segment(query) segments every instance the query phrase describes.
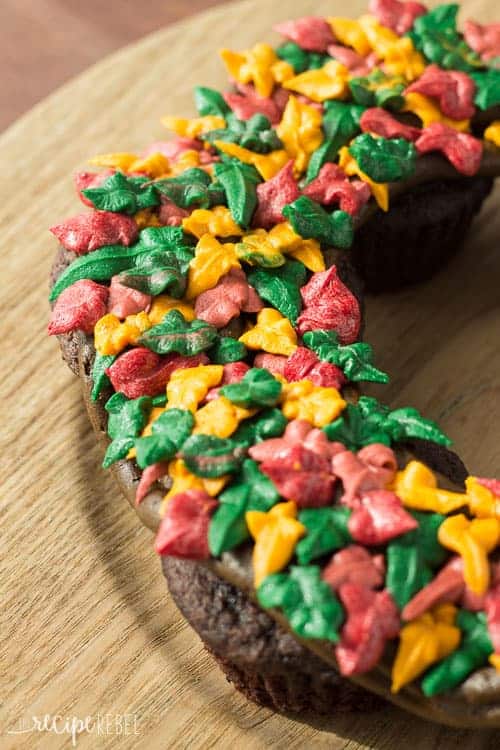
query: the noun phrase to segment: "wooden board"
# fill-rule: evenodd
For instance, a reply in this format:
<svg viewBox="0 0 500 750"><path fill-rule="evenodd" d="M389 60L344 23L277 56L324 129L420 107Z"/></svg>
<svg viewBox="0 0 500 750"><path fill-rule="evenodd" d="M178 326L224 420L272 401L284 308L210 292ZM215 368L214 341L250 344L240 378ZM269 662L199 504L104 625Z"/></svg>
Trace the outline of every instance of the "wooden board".
<svg viewBox="0 0 500 750"><path fill-rule="evenodd" d="M87 0L83 3L79 0L3 0L0 4L0 46L2 62L2 85L0 89L0 131L60 85L106 55L158 28L182 19L217 4L218 0L147 0L147 12L138 12L137 0Z"/></svg>
<svg viewBox="0 0 500 750"><path fill-rule="evenodd" d="M57 342L46 337L48 271L57 245L45 228L81 209L71 189L69 174L93 153L137 149L164 134L158 118L165 113L192 114L191 88L196 82L223 87L226 78L214 51L225 43L241 49L259 38L275 39L267 30L276 20L308 13L332 13L336 3L305 0L284 0L278 4L256 0L220 7L183 24L159 32L101 62L41 103L0 138L3 163L0 189L3 319L1 390L4 405L2 463L3 495L1 668L4 675L1 714L2 748L71 748L71 737L47 732L6 734L30 726L32 715L74 717L135 714L137 734L120 735L100 724L78 738L80 748L261 748L266 747L399 748L411 743L414 750L461 748L475 750L499 747L493 735L454 731L427 724L390 707L375 714L324 717L307 723L278 715L247 702L228 685L168 597L148 531L142 528L106 472L99 468L100 457L80 397L79 384L60 361ZM443 274L418 288L368 301L367 339L376 345L378 365L394 374L390 388L372 390L393 404L411 403L436 419L456 440L456 447L477 474L499 473L500 355L498 348L500 316L499 189L485 205L462 251ZM483 20L492 19L495 0L466 2L467 11ZM352 0L348 11L354 16L363 10L362 0Z"/></svg>

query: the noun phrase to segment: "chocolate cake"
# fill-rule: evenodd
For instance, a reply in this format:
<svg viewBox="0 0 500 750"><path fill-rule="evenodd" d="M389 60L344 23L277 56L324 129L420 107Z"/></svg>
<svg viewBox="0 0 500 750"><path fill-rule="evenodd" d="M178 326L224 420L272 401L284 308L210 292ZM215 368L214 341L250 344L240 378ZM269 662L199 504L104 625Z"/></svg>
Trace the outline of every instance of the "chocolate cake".
<svg viewBox="0 0 500 750"><path fill-rule="evenodd" d="M417 2L371 0L369 14L357 19L308 17L278 25L285 42L276 49L260 43L245 52L220 51L234 86L223 94L203 86L195 89L196 118L163 118L176 137L133 154L122 151L93 158L103 172L79 172L74 179L80 199L91 209L51 228L61 244L52 272L50 334L58 336L65 361L81 381L89 417L105 451L103 466L111 469L142 522L156 532L156 547L173 599L232 683L252 700L287 713L369 710L384 698L420 716L454 726L500 727L500 481L469 474L439 427L411 407L391 408L362 394L363 382L388 382L363 334L363 283L372 291L390 290L428 278L457 250L500 170L499 28L467 22L462 35L456 25L457 5L428 10Z"/></svg>

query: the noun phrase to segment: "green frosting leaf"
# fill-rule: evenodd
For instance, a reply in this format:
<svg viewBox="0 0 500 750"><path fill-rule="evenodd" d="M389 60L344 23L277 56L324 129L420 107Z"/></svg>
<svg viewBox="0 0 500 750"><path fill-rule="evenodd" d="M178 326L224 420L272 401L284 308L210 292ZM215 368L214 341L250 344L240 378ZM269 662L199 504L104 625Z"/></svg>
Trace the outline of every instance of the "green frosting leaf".
<svg viewBox="0 0 500 750"><path fill-rule="evenodd" d="M154 326L143 333L139 340L140 344L159 354L174 352L187 356L195 355L211 347L217 338L217 329L204 321L196 319L188 323L180 311L174 309L169 311L158 325Z"/></svg>
<svg viewBox="0 0 500 750"><path fill-rule="evenodd" d="M49 298L51 302L56 300L60 293L77 281L84 279L90 279L94 281L108 281L114 276L141 263L141 256L156 250L163 251L172 250L181 254L188 251L186 236L181 228L175 227L145 228L140 234L139 241L129 247L118 245L112 245L104 246L89 254L79 257L68 266L59 277L53 287Z"/></svg>
<svg viewBox="0 0 500 750"><path fill-rule="evenodd" d="M219 336L213 345L207 353L211 362L217 364L226 364L239 361L245 358L247 354L247 350L243 343L231 337L227 337Z"/></svg>
<svg viewBox="0 0 500 750"><path fill-rule="evenodd" d="M116 355L101 355L96 350L92 371L92 379L93 383L91 393L91 401L97 401L103 389L111 385L110 381L105 372L113 363L116 359Z"/></svg>
<svg viewBox="0 0 500 750"><path fill-rule="evenodd" d="M157 407L165 406L167 402L166 393L162 393L152 397L152 406Z"/></svg>
<svg viewBox="0 0 500 750"><path fill-rule="evenodd" d="M436 513L428 514L415 511L411 513L418 523L418 528L399 537L388 545L386 556L387 563L386 580L386 586L401 611L414 595L431 581L433 577L433 569L442 564L447 556L447 551L439 544L437 536L440 525L445 520L445 516Z"/></svg>
<svg viewBox="0 0 500 750"><path fill-rule="evenodd" d="M364 133L354 139L349 148L349 152L356 160L361 170L376 182L382 183L387 182L393 182L409 178L415 171L417 154L414 144L402 138L390 139L379 137L375 138L369 133Z"/></svg>
<svg viewBox="0 0 500 750"><path fill-rule="evenodd" d="M225 197L222 188L211 182L211 178L204 170L197 168L190 168L177 177L157 180L154 184L158 191L169 198L174 203L178 206L184 209L193 208L202 208L206 209L213 205L224 203Z"/></svg>
<svg viewBox="0 0 500 750"><path fill-rule="evenodd" d="M339 344L336 332L329 330L318 330L304 333L303 340L305 345L317 354L320 360L336 365L341 368L349 380L353 382L366 381L382 383L389 383L388 375L375 367L372 363L373 355L372 347L366 343L359 342L349 345L343 346Z"/></svg>
<svg viewBox="0 0 500 750"><path fill-rule="evenodd" d="M359 124L360 118L366 108L360 105L328 100L325 104L325 112L323 118L322 127L325 137L320 147L312 154L307 168L306 181L311 181L317 176L324 163L335 161L340 148L349 142L360 130Z"/></svg>
<svg viewBox="0 0 500 750"><path fill-rule="evenodd" d="M268 439L282 436L288 422L279 408L270 408L262 411L253 417L242 422L232 437L233 442L239 445L243 450L247 450L250 446Z"/></svg>
<svg viewBox="0 0 500 750"><path fill-rule="evenodd" d="M275 406L280 396L282 389L282 385L268 370L261 368L251 368L239 382L223 386L220 390L220 394L224 396L237 405L244 408L263 407Z"/></svg>
<svg viewBox="0 0 500 750"><path fill-rule="evenodd" d="M136 459L139 467L143 469L159 461L164 461L174 457L191 433L194 425L194 418L190 411L173 408L162 413L153 423L151 427L151 435L139 438L135 441Z"/></svg>
<svg viewBox="0 0 500 750"><path fill-rule="evenodd" d="M490 70L470 73L470 77L474 80L476 87L474 102L480 109L485 110L500 104L500 70L488 69Z"/></svg>
<svg viewBox="0 0 500 750"><path fill-rule="evenodd" d="M291 223L295 232L305 238L313 238L324 244L344 249L349 248L354 240L352 217L346 212L339 209L330 214L316 202L306 196L302 195L293 202L285 206L282 213Z"/></svg>
<svg viewBox="0 0 500 750"><path fill-rule="evenodd" d="M234 548L250 537L245 520L245 512L253 510L267 512L279 499L279 494L274 485L259 469L257 463L247 458L243 463L241 470L231 485L219 495L219 505L211 519L208 537L210 551L214 556L218 556L224 552Z"/></svg>
<svg viewBox="0 0 500 750"><path fill-rule="evenodd" d="M157 206L160 202L157 191L148 178L144 177L128 177L120 172L116 172L105 180L99 187L85 189L81 192L97 209L128 214L132 215L142 209Z"/></svg>
<svg viewBox="0 0 500 750"><path fill-rule="evenodd" d="M210 143L214 143L219 140L237 144L256 153L267 153L273 150L282 148L282 143L267 117L260 113L256 113L246 121L242 121L233 117L229 128L217 129L202 135L203 140Z"/></svg>
<svg viewBox="0 0 500 750"><path fill-rule="evenodd" d="M316 69L323 67L325 63L332 59L329 55L304 50L296 43L289 41L276 48L276 54L282 60L290 64L294 70L295 74L299 74L307 70Z"/></svg>
<svg viewBox="0 0 500 750"><path fill-rule="evenodd" d="M251 241L244 237L241 241L236 244L236 252L238 259L253 266L258 266L264 268L281 268L285 262L285 256L281 253L279 249L273 247L270 253L269 251L270 243L261 244L260 237L257 242Z"/></svg>
<svg viewBox="0 0 500 750"><path fill-rule="evenodd" d="M144 293L155 296L167 291L172 296L178 299L182 297L186 289L188 268L193 256L190 248L180 248L175 251L168 250L164 251L154 251L140 255L137 259L135 267L119 273L120 283Z"/></svg>
<svg viewBox="0 0 500 750"><path fill-rule="evenodd" d="M103 468L108 468L117 461L125 458L134 444L134 438L128 437L114 439L108 446L102 464Z"/></svg>
<svg viewBox="0 0 500 750"><path fill-rule="evenodd" d="M459 648L454 651L447 657L429 670L420 685L425 696L431 697L451 690L461 684L471 672L487 664L489 656L495 651L488 632L486 616L484 612L473 613L462 609L457 615L456 624L462 631L462 638Z"/></svg>
<svg viewBox="0 0 500 750"><path fill-rule="evenodd" d="M227 474L236 473L240 466L244 455L242 449L231 439L227 439L201 434L190 436L184 444L180 454L189 470L198 476L209 478L216 478Z"/></svg>
<svg viewBox="0 0 500 750"><path fill-rule="evenodd" d="M307 535L298 542L295 551L300 564L305 565L315 559L348 545L352 539L348 529L348 522L351 512L349 508L341 507L322 507L324 508L305 509L299 512L298 519L307 529Z"/></svg>
<svg viewBox="0 0 500 750"><path fill-rule="evenodd" d="M140 434L146 425L151 407L151 399L146 396L131 400L127 399L123 393L117 392L106 402L105 408L108 414L107 432L112 441L106 452L102 467L107 468L116 461L125 457L134 444L134 438Z"/></svg>
<svg viewBox="0 0 500 750"><path fill-rule="evenodd" d="M248 165L234 159L226 159L215 164L214 169L215 174L225 193L229 209L235 222L240 226L246 228L248 227L257 204L256 186L261 182L258 172L252 165Z"/></svg>
<svg viewBox="0 0 500 750"><path fill-rule="evenodd" d="M302 308L302 301L299 289L306 283L307 275L305 267L301 262L294 260L286 260L285 264L278 269L256 268L249 271L247 275L248 281L256 290L261 298L269 303L294 324L295 324Z"/></svg>
<svg viewBox="0 0 500 750"><path fill-rule="evenodd" d="M405 407L393 410L381 404L374 398L362 396L356 405L348 404L341 417L323 428L329 440L343 442L349 450L357 450L366 445L377 442L390 445L394 442L402 442L413 439L427 440L442 445L448 446L452 443L433 421L423 418L417 410L411 407Z"/></svg>
<svg viewBox="0 0 500 750"><path fill-rule="evenodd" d="M49 299L52 303L64 290L76 282L83 279L90 279L94 281L108 281L113 276L134 265L135 258L141 253L148 252L146 248L139 242L127 248L121 245L112 245L104 246L87 255L79 256L64 270L55 283L51 291Z"/></svg>
<svg viewBox="0 0 500 750"><path fill-rule="evenodd" d="M232 115L232 111L225 101L222 95L217 91L209 87L197 86L194 89L194 94L195 106L199 115L204 116L210 115L215 116L219 116L225 119Z"/></svg>
<svg viewBox="0 0 500 750"><path fill-rule="evenodd" d="M365 107L372 107L376 106L395 111L400 110L404 105L404 93L407 83L403 77L399 76L387 76L379 69L375 69L367 77L355 77L350 79L349 83L349 87L354 100L357 104Z"/></svg>
<svg viewBox="0 0 500 750"><path fill-rule="evenodd" d="M194 239L189 235L185 234L181 227L174 227L167 226L163 227L149 227L142 230L140 234L140 241L142 246L150 250L159 250L163 251L170 250L176 251L181 249L185 249L189 243L194 244Z"/></svg>
<svg viewBox="0 0 500 750"><path fill-rule="evenodd" d="M456 17L459 8L458 4L445 4L437 7L425 14L416 18L413 28L408 34L417 49L422 52L429 61L437 64L444 68L469 72L484 65L480 58L467 44L457 30Z"/></svg>
<svg viewBox="0 0 500 750"><path fill-rule="evenodd" d="M280 573L269 576L262 582L257 591L257 597L260 604L265 608L280 608L283 612L294 632L302 637L326 640L336 643L340 640L338 631L343 619L343 610L338 600L327 583L321 580L321 569L317 566L292 566L289 573Z"/></svg>
<svg viewBox="0 0 500 750"><path fill-rule="evenodd" d="M120 437L136 437L144 428L148 419L151 406L151 399L145 396L130 400L121 392L117 392L106 401L105 409L108 413L107 433L113 439Z"/></svg>
<svg viewBox="0 0 500 750"><path fill-rule="evenodd" d="M248 458L243 461L240 473L235 478L232 484L220 494L219 499L220 503L234 503L240 494L243 486L248 497L249 506L247 510L260 510L267 511L277 503L280 496L273 482L261 472L256 462Z"/></svg>

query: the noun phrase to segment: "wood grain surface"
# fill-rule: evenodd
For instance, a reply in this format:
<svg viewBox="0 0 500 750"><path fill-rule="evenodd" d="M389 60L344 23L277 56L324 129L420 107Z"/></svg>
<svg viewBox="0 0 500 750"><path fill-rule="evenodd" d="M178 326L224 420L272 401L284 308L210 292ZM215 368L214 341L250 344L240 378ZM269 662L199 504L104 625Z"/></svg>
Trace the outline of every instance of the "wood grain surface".
<svg viewBox="0 0 500 750"><path fill-rule="evenodd" d="M0 664L2 675L1 748L70 748L71 736L47 731L12 734L32 725L32 716L101 717L93 731L80 734L76 744L82 748L320 748L433 749L492 750L499 747L498 735L456 731L419 721L390 706L374 714L354 714L297 720L259 708L244 699L229 686L169 599L152 546L152 539L120 495L109 474L99 468L101 458L84 411L78 383L61 362L56 341L46 337L48 272L56 246L46 227L81 209L71 188L70 173L94 153L137 149L164 134L158 118L165 113L193 114L191 89L195 82L223 87L226 77L214 51L223 44L242 49L258 38L275 39L267 30L276 20L308 13L332 13L336 3L313 0L253 0L214 9L205 14L155 34L99 63L37 106L0 138L3 160L0 189L2 324L1 364L2 426L2 587ZM393 295L367 300L367 339L376 346L378 365L394 374L389 388L374 387L372 391L393 405L412 404L440 422L476 474L499 474L500 366L499 338L500 318L500 191L490 197L458 257L440 275L427 284ZM497 0L466 1L467 12L483 20L491 19ZM127 715L126 735L113 728L114 717ZM352 16L363 11L362 0L352 0L348 10Z"/></svg>
<svg viewBox="0 0 500 750"><path fill-rule="evenodd" d="M220 0L150 0L140 6L135 0L39 0L0 0L0 58L2 73L2 84L0 88L0 131L57 87L106 55L150 32L217 4Z"/></svg>

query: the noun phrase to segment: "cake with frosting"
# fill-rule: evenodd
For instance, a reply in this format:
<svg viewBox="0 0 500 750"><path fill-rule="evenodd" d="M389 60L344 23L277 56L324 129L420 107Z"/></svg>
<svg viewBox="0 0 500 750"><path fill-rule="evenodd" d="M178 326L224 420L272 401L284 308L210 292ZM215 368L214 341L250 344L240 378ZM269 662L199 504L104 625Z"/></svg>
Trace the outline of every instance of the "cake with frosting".
<svg viewBox="0 0 500 750"><path fill-rule="evenodd" d="M258 42L245 50L220 50L231 83L226 91L195 88L196 117L163 119L173 136L135 153L116 151L89 160L99 171L77 172L74 185L87 210L51 227L60 244L52 274L49 334L58 336L65 360L81 379L90 419L105 449L103 467L110 467L143 522L156 532L155 543L173 598L231 681L251 699L279 710L329 712L370 706L382 697L426 718L457 726L500 726L500 481L471 474L450 447L451 438L411 406L393 408L363 393L363 382L388 383L389 375L378 368L371 345L363 340L363 285L377 292L428 278L454 253L500 171L500 24L457 23L458 5L442 5L430 10L415 1L371 0L367 13L356 20L339 16L298 18L278 25L279 46Z"/></svg>

